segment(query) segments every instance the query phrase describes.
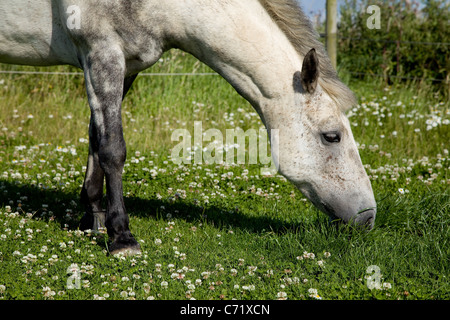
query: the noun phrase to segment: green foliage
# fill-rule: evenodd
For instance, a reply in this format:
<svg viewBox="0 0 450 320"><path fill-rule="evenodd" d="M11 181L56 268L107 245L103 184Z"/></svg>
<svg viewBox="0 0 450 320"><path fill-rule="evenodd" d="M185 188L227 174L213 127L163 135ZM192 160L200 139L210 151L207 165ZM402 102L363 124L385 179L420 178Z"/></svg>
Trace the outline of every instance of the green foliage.
<svg viewBox="0 0 450 320"><path fill-rule="evenodd" d="M448 94L450 62L450 2L443 0L433 0L423 1L422 7L415 1L406 1L390 0L386 1L346 0L341 7L339 28L338 65L342 68L354 73L382 74L386 81L393 81L397 79L411 78L428 79L438 79L433 84L445 94ZM381 16L380 29L369 29L366 22L372 14L365 11L369 5L379 5Z"/></svg>

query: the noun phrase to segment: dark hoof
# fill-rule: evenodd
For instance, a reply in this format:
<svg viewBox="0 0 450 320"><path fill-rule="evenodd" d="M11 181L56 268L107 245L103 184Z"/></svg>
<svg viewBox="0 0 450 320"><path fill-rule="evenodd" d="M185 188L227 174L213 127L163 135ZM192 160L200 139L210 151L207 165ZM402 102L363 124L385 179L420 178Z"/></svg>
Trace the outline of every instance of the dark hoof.
<svg viewBox="0 0 450 320"><path fill-rule="evenodd" d="M130 234L116 239L109 245L109 251L111 255L123 254L125 256L130 256L134 255L141 254L141 249L139 244Z"/></svg>
<svg viewBox="0 0 450 320"><path fill-rule="evenodd" d="M94 218L92 214L85 213L83 217L81 218L80 223L79 229L83 231L88 230L92 230L94 225Z"/></svg>

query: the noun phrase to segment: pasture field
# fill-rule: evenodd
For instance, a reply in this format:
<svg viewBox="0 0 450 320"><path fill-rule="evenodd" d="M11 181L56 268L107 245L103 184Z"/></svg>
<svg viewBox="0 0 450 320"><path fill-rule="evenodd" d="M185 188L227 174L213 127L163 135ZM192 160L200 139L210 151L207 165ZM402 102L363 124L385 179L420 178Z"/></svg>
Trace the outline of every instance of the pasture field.
<svg viewBox="0 0 450 320"><path fill-rule="evenodd" d="M203 129L215 128L224 133L228 128L259 129L262 125L256 112L220 76L139 76L123 104L123 123L128 152L124 173L125 202L130 218L130 228L142 247L142 255L128 257L108 255L107 235L80 232L77 227L84 210L78 200L87 158L89 111L82 77L77 75L0 75L0 299L275 299L387 299L391 300L450 299L450 205L449 184L450 114L448 101L434 94L432 89L414 84L385 86L369 81L348 81L360 101L348 114L363 162L371 179L378 205L375 227L369 232L334 225L281 176L262 176L258 165L174 164L170 157L172 148L178 143L171 140L172 131L181 128L193 133L194 121L201 121ZM207 67L178 50L165 55L149 72L211 72ZM67 67L44 69L1 65L2 70L78 71Z"/></svg>

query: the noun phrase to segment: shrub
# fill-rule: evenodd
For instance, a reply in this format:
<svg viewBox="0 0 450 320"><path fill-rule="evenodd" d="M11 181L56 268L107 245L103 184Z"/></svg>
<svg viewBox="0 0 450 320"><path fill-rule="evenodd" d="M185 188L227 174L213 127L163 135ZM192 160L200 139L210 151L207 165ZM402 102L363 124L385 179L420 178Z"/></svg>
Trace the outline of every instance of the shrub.
<svg viewBox="0 0 450 320"><path fill-rule="evenodd" d="M450 5L448 1L442 0L424 0L422 6L416 1L408 1L388 0L384 1L354 0L345 0L340 9L339 37L338 50L338 65L355 75L366 73L382 75L387 82L397 79L419 79L423 81L430 80L441 90L448 90L450 63L450 28L448 28L448 22L450 18ZM380 9L380 29L371 29L367 27L367 19L373 14L366 12L367 6L376 4Z"/></svg>

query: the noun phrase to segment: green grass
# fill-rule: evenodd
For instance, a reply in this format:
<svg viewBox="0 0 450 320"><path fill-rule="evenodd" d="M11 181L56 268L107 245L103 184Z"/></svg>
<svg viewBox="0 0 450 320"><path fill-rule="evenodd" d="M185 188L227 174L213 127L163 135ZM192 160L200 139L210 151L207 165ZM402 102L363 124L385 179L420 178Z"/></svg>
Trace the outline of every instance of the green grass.
<svg viewBox="0 0 450 320"><path fill-rule="evenodd" d="M124 130L128 148L124 179L125 202L130 218L130 229L141 244L142 255L129 258L108 256L107 235L81 233L76 229L83 210L78 199L87 157L87 132L89 113L82 77L47 75L0 75L0 82L0 278L0 299L266 299L449 299L449 221L449 106L428 88L401 85L384 88L375 83L349 81L359 98L359 104L348 113L362 159L371 178L378 205L376 227L370 232L329 225L327 217L315 208L282 176L262 177L257 165L174 165L169 158L175 143L169 140L174 129L185 128L192 132L194 121L202 121L203 129L216 128L224 132L228 128L259 129L261 123L255 111L219 76L138 77L123 106ZM154 72L210 72L208 68L176 50L149 71ZM381 289L367 288L368 267L373 265L379 267ZM75 278L69 268L75 263L80 271L80 289L69 289L66 284ZM72 70L61 67L50 70ZM36 70L22 66L20 70ZM14 67L2 65L3 70Z"/></svg>

